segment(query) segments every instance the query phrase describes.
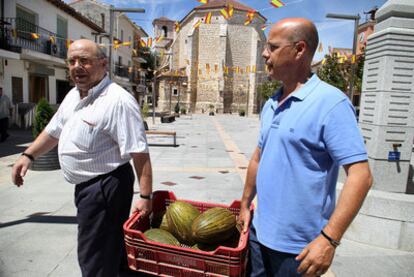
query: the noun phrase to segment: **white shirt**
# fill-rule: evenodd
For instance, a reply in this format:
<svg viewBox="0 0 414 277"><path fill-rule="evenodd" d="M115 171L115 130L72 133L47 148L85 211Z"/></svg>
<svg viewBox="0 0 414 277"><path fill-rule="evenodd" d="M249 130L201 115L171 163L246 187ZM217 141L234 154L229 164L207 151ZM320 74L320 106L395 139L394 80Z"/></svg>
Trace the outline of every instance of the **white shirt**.
<svg viewBox="0 0 414 277"><path fill-rule="evenodd" d="M87 181L97 176L110 172L131 159L130 153L148 153L148 148L144 128L137 102L130 94L121 87L113 82L106 76L100 83L89 91L87 97L81 99L78 88L73 88L65 98L54 116L45 129L48 134L59 139L58 151L60 164L65 178L70 183L77 184Z"/></svg>

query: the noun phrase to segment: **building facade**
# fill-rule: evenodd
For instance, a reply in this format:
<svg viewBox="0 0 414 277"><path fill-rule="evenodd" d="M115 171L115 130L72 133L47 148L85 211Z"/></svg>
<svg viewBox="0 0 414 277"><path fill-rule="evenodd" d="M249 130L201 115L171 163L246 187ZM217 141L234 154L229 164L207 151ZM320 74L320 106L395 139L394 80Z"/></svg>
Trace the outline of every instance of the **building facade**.
<svg viewBox="0 0 414 277"><path fill-rule="evenodd" d="M175 107L178 99L174 103L174 85L184 90L180 94L180 104L192 112L203 112L212 111L220 113L236 113L242 111L249 114L257 111L257 84L265 77L264 61L261 55L266 39L262 27L266 22L266 18L256 11L250 24L245 24L247 17L247 13L255 10L235 0L212 0L191 10L179 23L179 30L175 35L169 53L169 69L168 78L164 79L167 84L160 83L158 91L158 111L162 112L169 111L171 106ZM232 16L226 19L220 11L224 9L228 11L232 10ZM185 85L178 85L178 79L185 81ZM210 22L205 21L209 13L211 13ZM188 79L183 79L181 75L185 75ZM157 30L163 29L156 26Z"/></svg>
<svg viewBox="0 0 414 277"><path fill-rule="evenodd" d="M138 100L143 97L147 92L147 88L145 84L145 74L140 74L140 63L145 62L139 58L136 52L139 46L139 41L144 37L148 37L147 33L128 18L124 13L114 12L112 31L114 41L112 44L112 51L111 55L113 75L113 81L117 83L135 95ZM93 0L75 0L68 4L80 13L104 29L104 34L98 35L100 43L103 38L107 38L110 31L110 5ZM118 43L120 47L113 47L113 43ZM130 44L131 45L123 45L122 43Z"/></svg>
<svg viewBox="0 0 414 277"><path fill-rule="evenodd" d="M103 32L100 27L77 12L61 0L35 0L31 1L17 0L1 0L3 9L1 13L4 20L1 25L0 33L1 37L0 50L0 81L4 87L4 93L9 96L14 105L14 115L11 122L23 127L28 127L32 124L33 107L41 98L45 98L52 104L59 104L71 87L68 71L65 62L68 46L71 41L82 38L95 39L94 33Z"/></svg>

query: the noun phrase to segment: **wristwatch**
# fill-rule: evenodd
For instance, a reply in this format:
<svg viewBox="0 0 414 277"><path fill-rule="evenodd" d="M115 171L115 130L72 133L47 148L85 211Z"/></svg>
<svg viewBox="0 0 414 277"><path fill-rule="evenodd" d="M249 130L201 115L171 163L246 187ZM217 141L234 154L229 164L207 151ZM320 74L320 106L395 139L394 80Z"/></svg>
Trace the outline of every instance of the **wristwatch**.
<svg viewBox="0 0 414 277"><path fill-rule="evenodd" d="M146 195L140 194L140 198L148 200L152 200L153 196L153 194L151 193L148 195Z"/></svg>

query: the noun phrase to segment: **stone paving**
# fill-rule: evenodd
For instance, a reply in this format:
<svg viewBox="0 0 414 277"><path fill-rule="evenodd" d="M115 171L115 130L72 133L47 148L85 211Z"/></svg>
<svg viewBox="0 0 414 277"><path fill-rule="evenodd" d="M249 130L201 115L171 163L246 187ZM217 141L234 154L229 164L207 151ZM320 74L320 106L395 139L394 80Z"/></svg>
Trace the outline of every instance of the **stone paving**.
<svg viewBox="0 0 414 277"><path fill-rule="evenodd" d="M0 145L0 277L51 276L80 276L76 255L76 231L75 208L73 202L73 186L65 182L59 170L45 172L29 171L22 188L12 187L10 178L11 166L21 152L31 140L30 132L25 131L12 130L10 139ZM150 129L176 131L178 147L171 147L172 137L154 136L148 137L149 142L159 144L150 148L154 177L154 190L172 190L178 198L207 202L229 204L234 200L239 199L242 193L245 168L256 144L259 126L259 119L255 117L241 117L233 115L218 115L213 117L205 115L182 116L172 123L162 125L157 117L156 125L150 124ZM343 239L342 245L338 248L331 272L326 276L411 276L414 271L414 253L379 248Z"/></svg>

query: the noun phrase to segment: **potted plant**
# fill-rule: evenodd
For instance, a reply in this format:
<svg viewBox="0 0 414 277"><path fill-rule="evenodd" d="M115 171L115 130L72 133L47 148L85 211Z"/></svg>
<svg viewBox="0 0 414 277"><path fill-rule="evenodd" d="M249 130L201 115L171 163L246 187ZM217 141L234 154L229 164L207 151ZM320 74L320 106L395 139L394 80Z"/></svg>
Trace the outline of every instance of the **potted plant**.
<svg viewBox="0 0 414 277"><path fill-rule="evenodd" d="M149 130L148 125L146 121L147 117L148 119L149 113L149 107L147 103L144 103L144 104L141 110L141 117L142 117L145 130Z"/></svg>
<svg viewBox="0 0 414 277"><path fill-rule="evenodd" d="M210 116L214 116L214 110L215 106L213 104L209 104L209 108L210 110L209 114Z"/></svg>
<svg viewBox="0 0 414 277"><path fill-rule="evenodd" d="M35 109L34 122L32 130L33 137L36 138L43 130L47 125L52 118L54 113L54 111L45 98L41 98L37 104ZM60 166L58 156L58 151L57 146L47 153L36 158L36 160L32 163L31 168L33 170L51 170L60 169Z"/></svg>
<svg viewBox="0 0 414 277"><path fill-rule="evenodd" d="M181 108L181 114L185 115L186 113L186 108L182 107L184 108Z"/></svg>

